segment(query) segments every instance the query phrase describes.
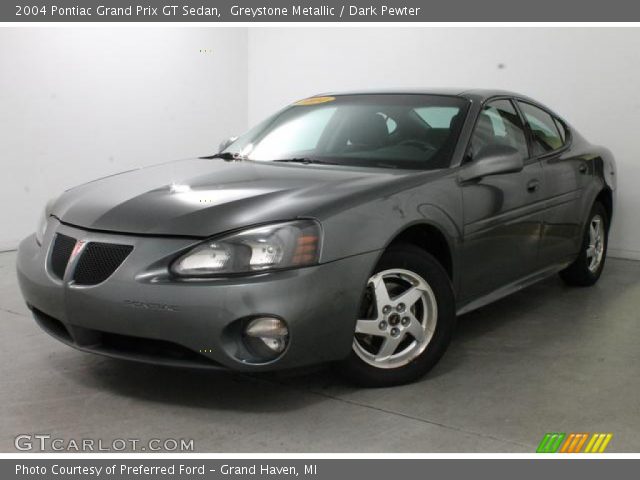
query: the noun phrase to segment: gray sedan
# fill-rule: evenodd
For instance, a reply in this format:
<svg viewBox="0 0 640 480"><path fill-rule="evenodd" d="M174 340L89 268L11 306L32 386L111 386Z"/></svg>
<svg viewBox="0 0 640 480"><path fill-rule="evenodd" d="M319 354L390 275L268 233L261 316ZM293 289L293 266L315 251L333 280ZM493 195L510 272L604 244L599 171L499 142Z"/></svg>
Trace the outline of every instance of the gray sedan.
<svg viewBox="0 0 640 480"><path fill-rule="evenodd" d="M56 339L80 350L116 357L167 365L257 371L284 369L329 362L339 364L341 372L363 385L386 386L417 380L438 362L453 336L456 316L482 306L557 272L569 285L594 285L603 270L615 193L615 165L609 150L589 144L565 119L530 98L509 92L440 90L424 92L345 93L316 96L292 104L238 138L224 143L215 155L159 165L107 177L70 189L47 205L37 232L20 243L17 268L22 293L38 324Z"/></svg>

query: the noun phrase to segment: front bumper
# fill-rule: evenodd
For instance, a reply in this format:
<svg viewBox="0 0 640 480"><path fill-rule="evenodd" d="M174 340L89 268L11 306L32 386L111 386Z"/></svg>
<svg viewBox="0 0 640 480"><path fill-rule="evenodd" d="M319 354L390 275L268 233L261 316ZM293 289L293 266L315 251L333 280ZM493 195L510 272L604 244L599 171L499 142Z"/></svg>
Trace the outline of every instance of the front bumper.
<svg viewBox="0 0 640 480"><path fill-rule="evenodd" d="M357 314L366 282L379 253L373 252L307 268L224 279L189 281L171 279L167 274L167 260L196 242L192 239L143 237L92 232L64 225L52 218L41 247L33 236L26 238L19 247L17 269L20 288L37 321L43 329L59 340L81 350L122 358L162 364L255 371L293 368L345 358L350 352ZM55 232L87 241L133 245L133 251L107 280L95 286L76 285L66 277L62 281L50 272L48 259ZM276 315L288 323L290 339L288 347L280 357L267 363L259 363L243 355L236 323L239 319L263 315Z"/></svg>

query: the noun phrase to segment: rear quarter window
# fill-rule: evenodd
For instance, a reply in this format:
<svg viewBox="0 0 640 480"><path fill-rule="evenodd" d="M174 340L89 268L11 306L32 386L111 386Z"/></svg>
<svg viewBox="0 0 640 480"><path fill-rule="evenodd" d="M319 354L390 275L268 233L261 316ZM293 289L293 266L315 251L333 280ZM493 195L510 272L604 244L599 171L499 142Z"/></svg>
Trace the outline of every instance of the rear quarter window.
<svg viewBox="0 0 640 480"><path fill-rule="evenodd" d="M568 133L567 128L562 121L557 118L553 117L557 128L560 134L563 144L566 144L568 140Z"/></svg>
<svg viewBox="0 0 640 480"><path fill-rule="evenodd" d="M523 114L532 133L533 147L533 155L539 155L554 151L563 147L566 139L566 131L563 126L561 131L559 127L560 122L547 112L530 104L522 102L518 102Z"/></svg>

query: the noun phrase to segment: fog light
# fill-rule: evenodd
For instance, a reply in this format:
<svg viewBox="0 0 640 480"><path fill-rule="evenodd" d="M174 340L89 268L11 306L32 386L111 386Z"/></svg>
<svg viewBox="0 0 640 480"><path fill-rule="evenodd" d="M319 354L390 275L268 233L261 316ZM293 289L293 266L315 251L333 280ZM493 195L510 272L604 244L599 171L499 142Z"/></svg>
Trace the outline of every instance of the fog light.
<svg viewBox="0 0 640 480"><path fill-rule="evenodd" d="M244 331L245 343L252 353L265 360L270 360L275 358L283 352L287 346L289 333L285 322L281 319L273 317L260 317L254 319L247 323Z"/></svg>

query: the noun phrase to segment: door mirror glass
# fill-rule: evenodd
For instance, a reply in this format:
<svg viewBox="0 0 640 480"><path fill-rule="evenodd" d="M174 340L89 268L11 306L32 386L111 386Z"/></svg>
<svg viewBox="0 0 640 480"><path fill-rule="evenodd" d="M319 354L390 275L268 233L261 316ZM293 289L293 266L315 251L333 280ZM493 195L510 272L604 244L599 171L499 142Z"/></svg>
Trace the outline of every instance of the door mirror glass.
<svg viewBox="0 0 640 480"><path fill-rule="evenodd" d="M476 155L472 163L467 164L461 171L461 181L467 181L481 178L486 176L520 172L524 167L524 163L522 155L516 148L506 145L493 144L483 147Z"/></svg>

